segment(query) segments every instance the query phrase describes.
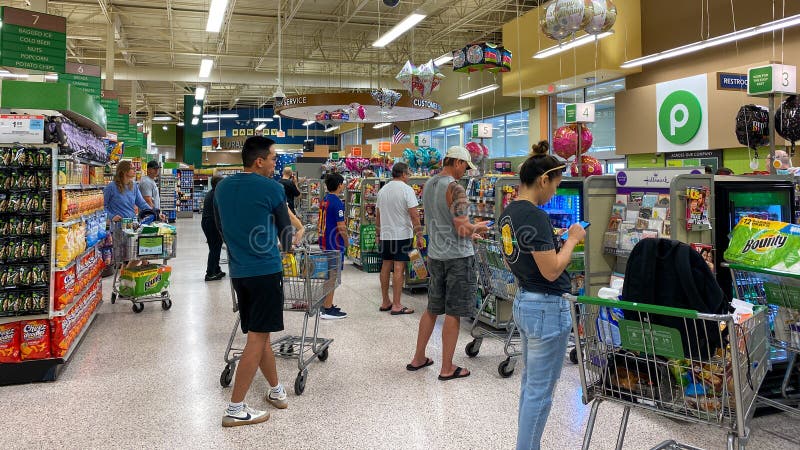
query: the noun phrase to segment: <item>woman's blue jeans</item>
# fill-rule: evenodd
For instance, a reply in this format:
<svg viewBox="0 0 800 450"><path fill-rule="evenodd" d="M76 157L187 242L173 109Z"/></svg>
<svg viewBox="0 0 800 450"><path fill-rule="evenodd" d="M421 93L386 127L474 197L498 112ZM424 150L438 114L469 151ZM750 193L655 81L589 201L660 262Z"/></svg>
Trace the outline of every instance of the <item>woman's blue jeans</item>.
<svg viewBox="0 0 800 450"><path fill-rule="evenodd" d="M516 324L520 332L525 365L522 375L518 427L517 450L538 450L545 425L551 408L553 391L560 375L572 322L569 301L559 296L530 292L519 289L513 305L513 313Z"/></svg>

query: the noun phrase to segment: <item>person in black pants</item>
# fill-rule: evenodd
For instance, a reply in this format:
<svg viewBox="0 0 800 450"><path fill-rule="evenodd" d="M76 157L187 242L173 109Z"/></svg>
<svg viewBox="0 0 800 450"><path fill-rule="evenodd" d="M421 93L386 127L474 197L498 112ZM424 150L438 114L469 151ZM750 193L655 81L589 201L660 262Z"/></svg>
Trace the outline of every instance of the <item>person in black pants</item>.
<svg viewBox="0 0 800 450"><path fill-rule="evenodd" d="M209 251L205 281L212 281L219 280L225 277L226 273L221 271L219 264L221 250L223 242L222 237L215 220L214 205L214 199L215 189L217 185L224 177L214 175L211 180L211 189L205 196L202 214L201 226L207 240Z"/></svg>
<svg viewBox="0 0 800 450"><path fill-rule="evenodd" d="M279 182L283 185L287 199L288 208L293 214L297 214L295 207L295 199L301 195L301 193L296 185L296 177L293 173L291 167L285 167L283 170L283 175Z"/></svg>

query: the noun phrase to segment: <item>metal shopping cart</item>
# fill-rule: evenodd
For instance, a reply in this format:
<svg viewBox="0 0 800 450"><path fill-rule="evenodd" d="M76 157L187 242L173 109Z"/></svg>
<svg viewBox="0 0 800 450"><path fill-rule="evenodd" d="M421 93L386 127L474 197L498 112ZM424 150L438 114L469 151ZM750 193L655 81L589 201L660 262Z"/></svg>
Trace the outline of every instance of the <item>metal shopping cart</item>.
<svg viewBox="0 0 800 450"><path fill-rule="evenodd" d="M512 303L516 295L517 289L516 279L506 265L502 254L500 242L488 240L477 240L476 245L476 258L479 282L483 296L477 309L470 333L474 339L467 344L465 351L470 358L478 355L484 338L488 337L504 342L504 352L507 358L498 365L498 373L503 377L510 377L514 372L517 359L521 354L520 345L520 336L514 321L512 311Z"/></svg>
<svg viewBox="0 0 800 450"><path fill-rule="evenodd" d="M161 302L162 310L169 310L173 304L168 290L169 282L158 282L163 277L162 273L168 260L176 256L177 242L177 234L137 233L125 231L120 223L112 223L112 228L114 276L112 286L111 301L112 305L118 300L128 300L132 302L132 310L136 313L141 313L146 302ZM130 290L122 286L122 271L131 268L136 261L147 263L147 267L160 272L149 283L160 287L157 292L140 295L129 294ZM154 260L162 260L162 265L149 264Z"/></svg>
<svg viewBox="0 0 800 450"><path fill-rule="evenodd" d="M776 356L785 356L787 365L780 389L781 398L777 401L763 396L758 397L759 403L800 416L800 396L797 392L800 386L790 386L797 363L797 355L800 351L800 275L780 272L767 269L761 269L738 264L729 264L737 295L740 299L754 304L768 306L771 322L770 343Z"/></svg>
<svg viewBox="0 0 800 450"><path fill-rule="evenodd" d="M690 422L711 424L727 430L727 449L744 449L750 433L749 424L755 410L756 395L768 369L767 309L756 307L752 316L740 321L733 315L711 315L689 310L596 298L567 296L578 308L572 308L573 327L583 326L584 338L576 340L579 370L584 404L594 401L584 438L582 449L588 449L600 404L606 400L624 405L616 448L621 450L631 408L644 409L666 417ZM691 448L668 441L655 448ZM715 342L723 342L721 350L713 348Z"/></svg>
<svg viewBox="0 0 800 450"><path fill-rule="evenodd" d="M326 251L303 249L294 254L294 262L287 262L288 257L284 254L284 273L283 278L284 300L284 311L305 312L301 336L285 335L271 342L271 346L276 356L297 359L299 371L294 384L295 394L300 395L304 392L308 374L308 365L316 358L324 362L329 356L328 348L334 340L318 337L320 309L326 296L340 285L341 257L339 251ZM220 377L220 384L225 388L232 382L237 362L241 356L243 348L234 347L234 342L240 326L240 318L238 314L227 345L224 356L225 366ZM231 293L234 312L238 313L238 299L231 284ZM309 322L313 322L313 331L309 332Z"/></svg>

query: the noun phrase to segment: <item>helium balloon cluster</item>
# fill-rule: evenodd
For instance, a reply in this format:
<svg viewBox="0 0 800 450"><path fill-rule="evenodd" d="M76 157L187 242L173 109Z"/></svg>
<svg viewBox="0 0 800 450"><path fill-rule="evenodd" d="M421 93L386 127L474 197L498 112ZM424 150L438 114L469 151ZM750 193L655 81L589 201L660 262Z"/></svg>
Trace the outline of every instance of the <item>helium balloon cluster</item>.
<svg viewBox="0 0 800 450"><path fill-rule="evenodd" d="M429 60L428 62L419 66L415 66L408 60L395 78L407 89L412 97L416 96L421 98L425 98L437 89L442 80L445 76L439 71L438 67L434 64L433 60Z"/></svg>
<svg viewBox="0 0 800 450"><path fill-rule="evenodd" d="M439 168L442 160L442 154L438 149L430 147L420 147L414 150L408 148L404 149L402 158L409 166L412 170L423 169L434 169Z"/></svg>
<svg viewBox="0 0 800 450"><path fill-rule="evenodd" d="M617 15L617 9L611 0L555 0L547 6L545 13L540 20L541 31L550 39L561 41L570 35L582 30L591 35L597 35L609 31L615 23Z"/></svg>
<svg viewBox="0 0 800 450"><path fill-rule="evenodd" d="M795 142L800 140L800 102L797 95L790 95L782 102L775 115L775 125L776 133L786 140L791 142L791 154L793 157L795 150Z"/></svg>
<svg viewBox="0 0 800 450"><path fill-rule="evenodd" d="M739 143L755 150L760 146L768 145L769 141L769 113L767 108L760 106L751 104L742 106L737 113L735 132Z"/></svg>
<svg viewBox="0 0 800 450"><path fill-rule="evenodd" d="M330 159L325 162L322 167L325 172L330 173L341 173L346 170L346 166L345 161L341 159L335 160Z"/></svg>
<svg viewBox="0 0 800 450"><path fill-rule="evenodd" d="M603 165L595 158L589 155L581 155L581 163L572 163L570 170L573 177L581 176L586 177L594 175L603 175Z"/></svg>
<svg viewBox="0 0 800 450"><path fill-rule="evenodd" d="M345 110L350 116L354 121L356 117L360 120L365 120L366 116L366 108L362 105L358 103L351 103Z"/></svg>
<svg viewBox="0 0 800 450"><path fill-rule="evenodd" d="M348 171L353 172L357 172L359 173L366 169L370 168L370 160L366 158L356 157L346 157L345 160L345 167Z"/></svg>
<svg viewBox="0 0 800 450"><path fill-rule="evenodd" d="M315 121L321 124L326 127L346 122L350 119L350 115L342 109L339 109L332 112L325 110L321 111L315 115Z"/></svg>
<svg viewBox="0 0 800 450"><path fill-rule="evenodd" d="M402 94L390 89L382 88L384 89L373 89L371 92L371 96L379 106L383 109L390 109L395 106L402 96Z"/></svg>
<svg viewBox="0 0 800 450"><path fill-rule="evenodd" d="M556 130L553 137L553 149L554 153L563 158L568 159L576 155L578 144L578 126L581 130L581 153L588 151L593 142L593 136L590 129L586 125L580 124L570 124L561 127Z"/></svg>
<svg viewBox="0 0 800 450"><path fill-rule="evenodd" d="M465 147L469 152L472 159L473 164L477 165L489 156L489 151L488 147L481 143L472 141L466 144Z"/></svg>
<svg viewBox="0 0 800 450"><path fill-rule="evenodd" d="M370 159L370 167L374 170L391 170L392 162L388 159L378 157L374 157Z"/></svg>
<svg viewBox="0 0 800 450"><path fill-rule="evenodd" d="M453 71L466 73L483 70L487 70L491 72L509 72L511 69L512 53L503 47L489 42L470 44L453 52Z"/></svg>

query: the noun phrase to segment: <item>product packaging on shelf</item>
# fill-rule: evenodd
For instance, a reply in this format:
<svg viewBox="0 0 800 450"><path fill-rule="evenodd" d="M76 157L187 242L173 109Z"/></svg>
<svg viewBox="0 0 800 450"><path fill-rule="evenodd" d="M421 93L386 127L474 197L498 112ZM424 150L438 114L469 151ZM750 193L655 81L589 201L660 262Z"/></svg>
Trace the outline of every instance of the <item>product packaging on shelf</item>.
<svg viewBox="0 0 800 450"><path fill-rule="evenodd" d="M0 288L23 288L45 287L49 280L49 271L47 266L42 263L37 265L0 265Z"/></svg>
<svg viewBox="0 0 800 450"><path fill-rule="evenodd" d="M73 300L75 292L76 280L76 265L72 265L67 269L55 272L54 278L54 294L55 298L54 303L54 309L58 311L62 309Z"/></svg>
<svg viewBox="0 0 800 450"><path fill-rule="evenodd" d="M169 286L169 281L171 273L171 267L164 265L147 265L143 266L125 268L120 275L120 284L119 291L120 295L128 297L140 297L158 293L165 289Z"/></svg>
<svg viewBox="0 0 800 450"><path fill-rule="evenodd" d="M20 327L18 322L12 322L14 323L0 324L0 363L14 363L20 361Z"/></svg>
<svg viewBox="0 0 800 450"><path fill-rule="evenodd" d="M42 320L20 321L21 330L20 355L22 360L28 360L49 358L51 356L50 345L50 326L47 318Z"/></svg>
<svg viewBox="0 0 800 450"><path fill-rule="evenodd" d="M23 291L18 291L0 292L0 316L4 316L37 313L43 313L47 311L48 305L48 293L42 290L25 290Z"/></svg>
<svg viewBox="0 0 800 450"><path fill-rule="evenodd" d="M75 190L61 190L59 193L59 205L58 212L60 221L68 221L81 216L90 214L103 209L104 203L104 198L102 190L77 191Z"/></svg>
<svg viewBox="0 0 800 450"><path fill-rule="evenodd" d="M102 298L101 284L100 280L95 280L91 287L64 316L52 318L50 322L51 328L51 349L53 357L63 357L69 349L86 324Z"/></svg>

